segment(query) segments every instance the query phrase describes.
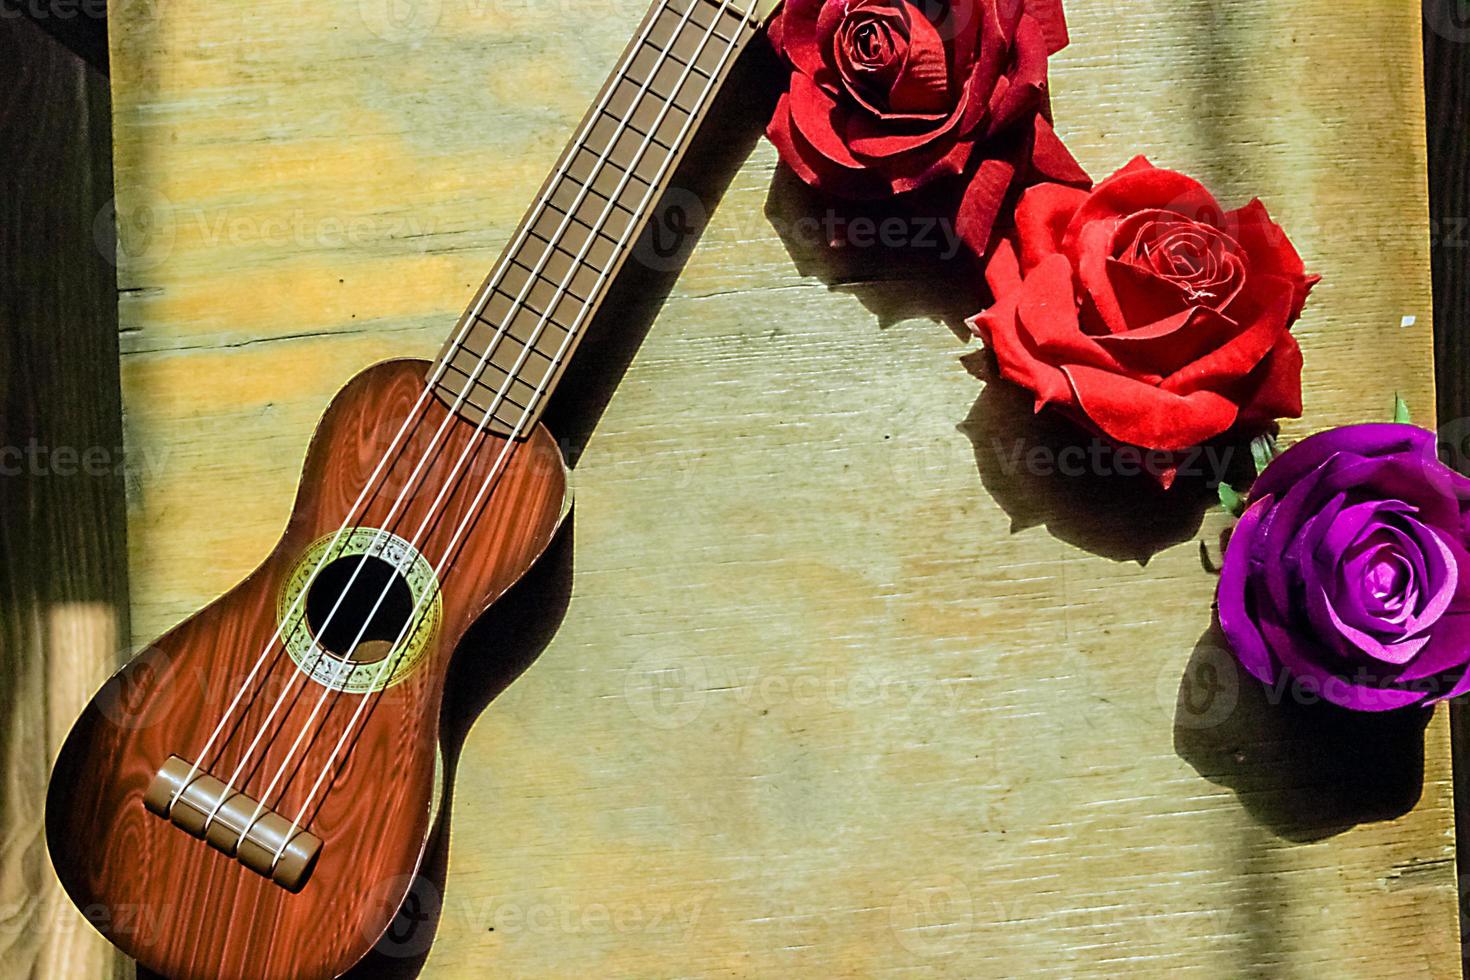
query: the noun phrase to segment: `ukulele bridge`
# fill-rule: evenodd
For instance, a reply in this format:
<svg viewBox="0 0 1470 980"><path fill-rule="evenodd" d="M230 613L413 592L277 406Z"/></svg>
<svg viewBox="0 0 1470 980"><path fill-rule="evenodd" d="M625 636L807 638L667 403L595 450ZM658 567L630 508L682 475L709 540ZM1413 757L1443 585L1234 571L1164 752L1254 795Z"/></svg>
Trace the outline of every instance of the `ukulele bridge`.
<svg viewBox="0 0 1470 980"><path fill-rule="evenodd" d="M154 778L144 796L144 805L149 811L210 844L214 848L292 892L299 892L311 875L323 843L320 838L296 826L275 812L179 757L171 755Z"/></svg>

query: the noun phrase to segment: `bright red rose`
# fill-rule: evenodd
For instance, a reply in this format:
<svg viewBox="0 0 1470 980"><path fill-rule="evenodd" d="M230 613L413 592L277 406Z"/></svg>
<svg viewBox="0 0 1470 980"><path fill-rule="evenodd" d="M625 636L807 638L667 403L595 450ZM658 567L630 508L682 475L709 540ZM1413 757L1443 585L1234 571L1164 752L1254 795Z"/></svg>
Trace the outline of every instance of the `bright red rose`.
<svg viewBox="0 0 1470 980"><path fill-rule="evenodd" d="M1055 134L1049 120L1046 59L1068 43L1061 0L789 0L768 29L772 44L792 68L788 91L781 98L767 132L785 162L807 183L843 199L876 199L912 190L941 178L967 179L957 218L957 233L978 255L985 252L996 217L1011 187L1043 180L1088 186L1090 181Z"/></svg>
<svg viewBox="0 0 1470 980"><path fill-rule="evenodd" d="M1182 174L1154 167L1141 156L1089 192L1051 184L1036 185L1022 196L1015 213L1015 240L1000 243L985 270L995 304L968 322L994 353L1003 376L1035 393L1037 410L1052 404L1118 442L1163 451L1184 450L1230 431L1254 435L1277 419L1300 417L1302 356L1290 331L1319 277L1307 275L1295 249L1258 200L1227 213L1200 183Z"/></svg>

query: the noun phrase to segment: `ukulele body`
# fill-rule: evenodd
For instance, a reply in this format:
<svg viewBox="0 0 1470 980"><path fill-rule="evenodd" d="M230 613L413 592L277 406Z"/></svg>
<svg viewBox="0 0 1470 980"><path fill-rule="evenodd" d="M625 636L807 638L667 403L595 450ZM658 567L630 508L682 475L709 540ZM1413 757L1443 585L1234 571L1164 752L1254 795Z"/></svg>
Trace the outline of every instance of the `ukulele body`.
<svg viewBox="0 0 1470 980"><path fill-rule="evenodd" d="M333 632L313 591L298 604L309 618L291 630L290 606L424 391L428 362L397 359L371 367L348 383L324 414L308 451L300 490L286 530L268 558L238 586L146 648L102 687L73 727L58 757L47 797L46 828L51 858L65 889L86 918L129 956L169 978L335 977L353 966L377 942L404 898L423 854L438 790L438 735L445 672L463 632L547 549L568 508L566 470L560 449L540 423L509 454L496 487L475 510L472 504L507 441L485 431L452 482L448 477L476 429L430 394L416 408L423 421L411 429L351 523L364 529L345 536L348 554L317 578L352 570L383 528L393 532L409 573L394 581L388 613L403 614L402 594L439 596L423 605L421 624L390 664L382 661L395 633L328 662L313 636L316 623ZM307 802L319 775L334 761L301 825L322 841L314 865L295 892L145 807L144 794L171 755L196 763L222 782L247 758L236 786L290 821ZM206 758L196 758L266 649L265 661ZM445 432L395 514L392 507L443 422ZM464 530L433 591L433 572L463 521ZM282 621L298 647L271 640ZM439 515L416 542L413 534L429 514ZM277 784L267 800L259 799L274 777Z"/></svg>

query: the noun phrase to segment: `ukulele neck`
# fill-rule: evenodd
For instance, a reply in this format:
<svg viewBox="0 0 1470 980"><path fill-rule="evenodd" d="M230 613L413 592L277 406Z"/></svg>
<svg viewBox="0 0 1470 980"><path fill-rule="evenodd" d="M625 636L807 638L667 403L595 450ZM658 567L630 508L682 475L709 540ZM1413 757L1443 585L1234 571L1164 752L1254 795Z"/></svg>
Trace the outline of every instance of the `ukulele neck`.
<svg viewBox="0 0 1470 980"><path fill-rule="evenodd" d="M700 123L740 52L758 30L766 4L743 0L656 0L494 268L436 359L428 379L436 395L461 416L501 436L522 437L530 432L618 270L628 257Z"/></svg>

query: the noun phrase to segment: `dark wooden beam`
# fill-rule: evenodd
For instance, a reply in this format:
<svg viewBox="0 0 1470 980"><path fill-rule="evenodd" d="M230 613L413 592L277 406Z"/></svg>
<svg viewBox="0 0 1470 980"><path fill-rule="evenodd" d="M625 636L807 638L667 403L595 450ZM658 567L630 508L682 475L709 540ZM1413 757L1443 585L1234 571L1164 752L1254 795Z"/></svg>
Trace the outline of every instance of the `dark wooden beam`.
<svg viewBox="0 0 1470 980"><path fill-rule="evenodd" d="M108 71L107 0L0 0L0 19L29 19L93 68L104 74Z"/></svg>
<svg viewBox="0 0 1470 980"><path fill-rule="evenodd" d="M48 859L39 815L53 757L75 714L127 642L125 462L122 453L115 271L107 225L112 194L108 81L24 17L0 17L0 141L6 160L0 171L0 719L0 764L8 781L0 799L0 835L6 842L7 873L0 877L0 906L12 910L0 973L15 976L107 975L117 958L82 930L56 927L63 901Z"/></svg>

